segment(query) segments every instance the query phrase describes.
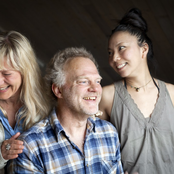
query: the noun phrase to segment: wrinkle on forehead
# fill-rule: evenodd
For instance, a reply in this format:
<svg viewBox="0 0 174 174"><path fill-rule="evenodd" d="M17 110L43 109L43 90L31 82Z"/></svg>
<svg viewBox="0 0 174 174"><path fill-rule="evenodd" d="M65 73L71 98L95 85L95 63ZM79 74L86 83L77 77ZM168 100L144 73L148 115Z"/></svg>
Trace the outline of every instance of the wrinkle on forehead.
<svg viewBox="0 0 174 174"><path fill-rule="evenodd" d="M65 64L64 69L64 71L66 75L69 79L70 77L73 78L77 78L77 76L80 77L99 76L96 78L101 78L101 76L100 76L97 68L94 63L94 62L87 58L82 57L79 57L71 59Z"/></svg>

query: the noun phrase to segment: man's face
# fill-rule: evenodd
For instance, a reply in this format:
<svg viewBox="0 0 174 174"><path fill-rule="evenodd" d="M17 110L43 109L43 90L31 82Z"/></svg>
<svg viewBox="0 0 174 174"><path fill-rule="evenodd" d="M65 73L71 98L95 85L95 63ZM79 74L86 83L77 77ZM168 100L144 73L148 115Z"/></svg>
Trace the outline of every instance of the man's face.
<svg viewBox="0 0 174 174"><path fill-rule="evenodd" d="M90 115L97 113L98 109L98 105L100 101L101 97L102 89L100 84L101 78L95 65L91 60L86 58L80 57L69 60L65 66L64 69L66 73L66 82L64 86L63 84L62 91L62 96L64 100L65 105L75 114Z"/></svg>

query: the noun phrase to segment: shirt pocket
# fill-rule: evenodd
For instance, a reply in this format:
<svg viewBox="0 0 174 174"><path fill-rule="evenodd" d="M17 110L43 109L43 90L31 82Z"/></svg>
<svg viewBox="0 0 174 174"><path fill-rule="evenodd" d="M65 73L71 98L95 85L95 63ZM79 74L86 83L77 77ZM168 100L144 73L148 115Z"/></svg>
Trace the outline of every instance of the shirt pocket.
<svg viewBox="0 0 174 174"><path fill-rule="evenodd" d="M120 170L120 174L123 172L122 168L121 161L116 160L116 158L114 159L106 159L102 160L101 164L102 166L101 165L102 170L102 174L116 174L118 169L119 172Z"/></svg>

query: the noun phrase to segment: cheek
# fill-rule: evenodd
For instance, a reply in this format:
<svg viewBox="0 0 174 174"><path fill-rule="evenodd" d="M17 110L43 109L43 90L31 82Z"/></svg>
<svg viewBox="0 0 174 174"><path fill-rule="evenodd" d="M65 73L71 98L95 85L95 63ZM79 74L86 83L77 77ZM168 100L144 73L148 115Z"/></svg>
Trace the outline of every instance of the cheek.
<svg viewBox="0 0 174 174"><path fill-rule="evenodd" d="M101 85L99 85L99 89L100 93L102 93L102 89Z"/></svg>
<svg viewBox="0 0 174 174"><path fill-rule="evenodd" d="M22 83L22 78L20 74L16 74L16 75L10 78L9 80L19 85L20 87Z"/></svg>
<svg viewBox="0 0 174 174"><path fill-rule="evenodd" d="M113 58L109 57L109 63L110 65L113 61Z"/></svg>
<svg viewBox="0 0 174 174"><path fill-rule="evenodd" d="M127 60L131 60L132 55L133 51L132 50L128 50L126 52L125 50L122 54L122 57Z"/></svg>
<svg viewBox="0 0 174 174"><path fill-rule="evenodd" d="M112 58L111 58L109 58L109 64L112 68L114 64L114 62Z"/></svg>
<svg viewBox="0 0 174 174"><path fill-rule="evenodd" d="M112 61L109 61L109 64L112 68L113 62Z"/></svg>
<svg viewBox="0 0 174 174"><path fill-rule="evenodd" d="M102 88L100 84L98 87L98 89L97 93L99 98L101 99L102 92Z"/></svg>
<svg viewBox="0 0 174 174"><path fill-rule="evenodd" d="M141 54L141 52L139 48L140 47L134 46L128 50L127 51L126 53L125 51L125 55L128 60L134 59L135 58L139 58Z"/></svg>

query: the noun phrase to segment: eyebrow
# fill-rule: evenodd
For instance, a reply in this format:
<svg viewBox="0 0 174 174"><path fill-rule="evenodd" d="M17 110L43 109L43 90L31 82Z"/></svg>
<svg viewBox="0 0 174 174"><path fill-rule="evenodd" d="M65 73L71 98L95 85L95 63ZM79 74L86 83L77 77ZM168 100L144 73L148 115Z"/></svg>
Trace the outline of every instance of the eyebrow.
<svg viewBox="0 0 174 174"><path fill-rule="evenodd" d="M7 72L14 71L16 70L12 70L0 69L1 72Z"/></svg>
<svg viewBox="0 0 174 174"><path fill-rule="evenodd" d="M77 77L77 79L89 79L89 77L85 76L79 76L81 77ZM99 75L100 76L95 79L101 79L103 78Z"/></svg>

